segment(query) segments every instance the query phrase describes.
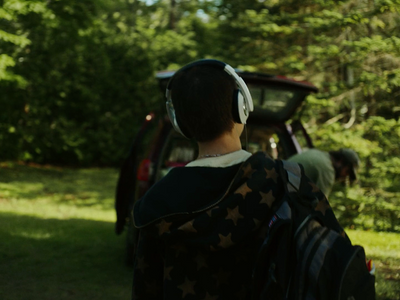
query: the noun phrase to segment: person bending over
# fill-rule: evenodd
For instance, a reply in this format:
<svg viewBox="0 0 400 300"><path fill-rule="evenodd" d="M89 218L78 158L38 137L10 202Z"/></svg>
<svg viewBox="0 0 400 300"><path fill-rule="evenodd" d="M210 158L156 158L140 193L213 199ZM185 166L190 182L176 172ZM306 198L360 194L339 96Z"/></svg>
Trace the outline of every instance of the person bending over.
<svg viewBox="0 0 400 300"><path fill-rule="evenodd" d="M314 182L321 190L324 194L328 197L336 181L344 183L348 177L351 184L355 182L357 173L360 163L358 156L355 151L345 148L335 151L331 151L327 152L316 149L311 149L295 155L289 158L288 160L301 164L304 168L306 176Z"/></svg>

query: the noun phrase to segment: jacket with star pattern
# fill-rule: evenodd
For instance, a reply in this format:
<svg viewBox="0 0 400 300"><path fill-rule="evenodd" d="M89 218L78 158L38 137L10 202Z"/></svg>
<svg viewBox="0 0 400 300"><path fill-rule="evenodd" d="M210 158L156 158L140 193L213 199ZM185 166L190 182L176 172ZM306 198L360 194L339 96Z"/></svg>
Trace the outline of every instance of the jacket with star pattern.
<svg viewBox="0 0 400 300"><path fill-rule="evenodd" d="M134 208L134 224L140 231L138 244L135 252L134 277L132 299L251 299L252 291L252 273L257 260L258 251L268 231L268 224L279 201L285 192L280 172L283 162L270 158L267 154L260 152L253 155L243 163L224 168L196 167L173 168L166 176L150 189L144 197L137 202ZM318 199L315 209L328 218L330 227L339 232L343 231L331 210L326 198L318 188L304 176L305 180L300 190L306 199Z"/></svg>

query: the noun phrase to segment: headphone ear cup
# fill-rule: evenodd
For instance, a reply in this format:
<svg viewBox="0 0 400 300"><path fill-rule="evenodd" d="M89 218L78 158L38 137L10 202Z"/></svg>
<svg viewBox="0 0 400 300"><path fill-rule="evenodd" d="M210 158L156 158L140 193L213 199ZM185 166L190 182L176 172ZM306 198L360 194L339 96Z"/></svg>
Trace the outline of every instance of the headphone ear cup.
<svg viewBox="0 0 400 300"><path fill-rule="evenodd" d="M238 101L239 93L239 89L235 90L233 94L232 105L232 113L233 121L236 123L241 123L239 111L239 105Z"/></svg>
<svg viewBox="0 0 400 300"><path fill-rule="evenodd" d="M232 107L232 114L234 122L242 124L246 124L247 118L248 118L248 114L246 114L245 101L244 97L240 90L238 89L234 91Z"/></svg>
<svg viewBox="0 0 400 300"><path fill-rule="evenodd" d="M188 133L186 129L179 125L179 121L176 115L175 110L172 103L172 99L169 99L166 103L166 108L169 119L170 120L173 127L176 131L185 137L189 139L191 138L190 134Z"/></svg>
<svg viewBox="0 0 400 300"><path fill-rule="evenodd" d="M182 135L188 139L191 139L192 137L190 133L186 129L183 125L181 125L182 123L176 115L176 123L175 123L176 125L175 130L178 129L177 131Z"/></svg>

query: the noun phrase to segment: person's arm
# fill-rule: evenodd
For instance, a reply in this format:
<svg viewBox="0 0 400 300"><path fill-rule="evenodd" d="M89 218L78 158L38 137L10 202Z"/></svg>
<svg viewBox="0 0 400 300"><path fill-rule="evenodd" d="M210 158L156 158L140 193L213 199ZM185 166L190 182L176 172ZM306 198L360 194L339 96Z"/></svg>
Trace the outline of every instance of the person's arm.
<svg viewBox="0 0 400 300"><path fill-rule="evenodd" d="M162 248L157 234L153 232L151 228L140 229L139 239L135 255L133 281L132 296L132 300L149 299L163 299L163 265Z"/></svg>

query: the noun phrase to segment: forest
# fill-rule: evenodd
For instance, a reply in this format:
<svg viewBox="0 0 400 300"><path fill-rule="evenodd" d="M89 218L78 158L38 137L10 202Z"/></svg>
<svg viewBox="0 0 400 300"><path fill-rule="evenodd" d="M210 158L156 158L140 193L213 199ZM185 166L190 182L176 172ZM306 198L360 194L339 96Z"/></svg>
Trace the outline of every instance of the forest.
<svg viewBox="0 0 400 300"><path fill-rule="evenodd" d="M154 74L159 70L176 69L193 60L203 58L217 58L241 69L279 75L312 82L320 91L308 97L300 116L318 149L329 150L344 147L356 149L362 162L358 185L352 188L337 187L331 199L343 223L350 228L400 232L400 0L145 0L62 0L2 0L0 6L0 161L16 161L65 166L106 166L119 167L139 126L147 113L163 104Z"/></svg>

